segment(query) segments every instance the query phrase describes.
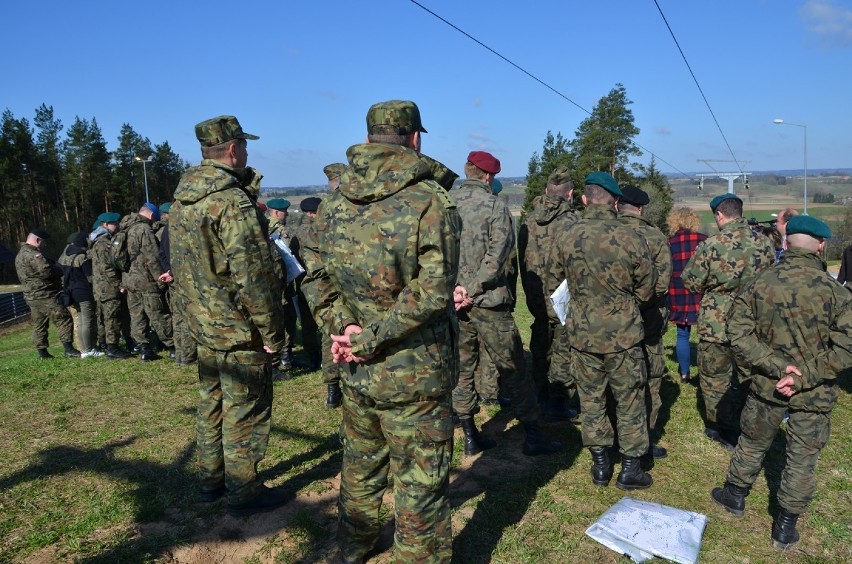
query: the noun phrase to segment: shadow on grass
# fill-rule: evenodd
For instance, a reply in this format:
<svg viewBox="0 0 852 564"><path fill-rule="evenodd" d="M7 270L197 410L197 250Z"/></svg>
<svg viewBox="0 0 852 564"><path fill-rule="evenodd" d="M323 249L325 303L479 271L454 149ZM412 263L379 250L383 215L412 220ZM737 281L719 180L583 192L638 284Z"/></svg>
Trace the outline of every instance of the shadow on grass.
<svg viewBox="0 0 852 564"><path fill-rule="evenodd" d="M513 418L511 411L501 410L482 426L483 434L497 439L499 446L482 454L456 478L450 489L450 501L457 508L469 500L483 495L468 521L460 531L456 529L453 547L453 562L490 562L504 531L520 523L540 489L550 482L557 473L573 464L582 450L582 443L579 428L569 423L552 424L541 427L546 438L562 441L563 449L551 456L529 457L521 453L524 434L521 424L505 430Z"/></svg>
<svg viewBox="0 0 852 564"><path fill-rule="evenodd" d="M664 377L661 383L660 390L661 406L659 410L655 427L651 432L651 443L657 443L665 434L665 428L671 418L671 411L672 407L676 402L681 392L679 385Z"/></svg>
<svg viewBox="0 0 852 564"><path fill-rule="evenodd" d="M139 459L122 460L118 454L119 449L133 445L137 440L135 436L126 439L109 443L100 448L89 449L64 445L50 448L36 454L37 461L22 470L0 480L0 491L7 491L20 484L66 474L89 472L133 484L131 496L135 522L142 524L164 519L170 525L154 533L142 533L134 537L126 537L107 549L99 548L100 542L81 538L81 549L74 556L78 562L146 562L167 554L170 550L187 542L197 526L198 517L208 517L213 508L224 513L224 507L197 504L198 485L196 473L191 468L195 451L195 443L191 442L185 445L172 463L164 464ZM280 461L260 473L260 480L271 480L296 468L307 465L306 469L289 477L280 487L292 493L294 498L299 489L314 481L333 478L339 471L341 462L340 453L328 456L341 448L335 433L323 437L298 433L274 427L271 434L316 443L311 450ZM309 545L320 545L326 539L319 538L310 540ZM277 529L268 532L275 535L285 525L276 520ZM185 516L186 511L197 513L194 518Z"/></svg>

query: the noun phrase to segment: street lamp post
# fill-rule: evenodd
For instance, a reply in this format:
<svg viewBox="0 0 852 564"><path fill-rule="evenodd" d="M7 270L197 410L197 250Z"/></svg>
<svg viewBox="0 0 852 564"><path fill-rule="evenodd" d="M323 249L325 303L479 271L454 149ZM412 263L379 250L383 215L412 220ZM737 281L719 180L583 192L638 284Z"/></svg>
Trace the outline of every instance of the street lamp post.
<svg viewBox="0 0 852 564"><path fill-rule="evenodd" d="M774 123L780 125L786 125L795 126L803 128L804 136L804 205L803 214L807 216L807 205L808 201L807 182L808 175L807 168L807 125L787 122L780 118L772 120Z"/></svg>
<svg viewBox="0 0 852 564"><path fill-rule="evenodd" d="M146 164L152 161L154 157L150 156L146 159L143 159L139 156L135 156L133 161L141 162L143 165L143 172L145 192L145 201L146 203L150 201L149 199L147 177Z"/></svg>

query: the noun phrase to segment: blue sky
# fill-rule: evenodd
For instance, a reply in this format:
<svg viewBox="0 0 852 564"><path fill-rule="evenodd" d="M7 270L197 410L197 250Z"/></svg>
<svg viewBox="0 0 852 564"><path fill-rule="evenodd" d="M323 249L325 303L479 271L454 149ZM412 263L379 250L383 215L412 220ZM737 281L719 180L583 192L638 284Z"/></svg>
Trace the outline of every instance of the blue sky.
<svg viewBox="0 0 852 564"><path fill-rule="evenodd" d="M410 98L419 104L426 129L422 150L460 173L469 150L489 150L503 162L503 176L524 176L532 152L540 150L548 129L570 138L586 114L408 0L204 2L150 0L140 3L41 1L6 3L0 44L4 53L0 106L31 120L41 102L51 105L67 129L76 117L97 119L110 149L115 149L120 126L125 122L156 144L166 139L182 157L194 163L200 159L193 124L219 114L237 114L245 130L262 137L249 145L249 163L265 174L265 186L293 186L324 183L323 165L345 159L345 148L364 139L366 110L374 101ZM852 81L852 1L722 0L711 2L658 0L738 160L751 161L744 170L794 169L803 167L803 128L773 125L774 117L808 126L808 168L852 167L852 110L849 105ZM419 0L424 5L589 110L619 82L625 86L640 134L636 141L682 172L710 170L696 159L732 158L662 19L653 0L548 0L525 2L505 0ZM718 169L734 168L733 163L714 163ZM664 173L676 170L659 162Z"/></svg>

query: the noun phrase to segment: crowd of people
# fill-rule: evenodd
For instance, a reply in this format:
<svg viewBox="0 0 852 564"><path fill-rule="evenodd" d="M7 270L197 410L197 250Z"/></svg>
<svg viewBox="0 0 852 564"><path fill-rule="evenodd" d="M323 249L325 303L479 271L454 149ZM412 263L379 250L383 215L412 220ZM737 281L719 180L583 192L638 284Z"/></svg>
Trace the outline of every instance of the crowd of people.
<svg viewBox="0 0 852 564"><path fill-rule="evenodd" d="M719 232L708 237L698 232L698 216L686 207L672 211L669 238L643 215L651 199L639 186L620 185L608 172L589 171L577 207L570 168L557 167L518 230L499 190L500 159L482 150L467 155L462 183L452 170L421 152L425 130L418 107L411 101L393 100L375 104L366 112L367 140L346 150L348 162L325 166L330 193L301 201L302 223L289 227L287 199L259 202L261 174L247 165L249 135L234 116L219 116L195 125L203 161L183 174L171 204L147 204L124 218L110 211L100 215L90 234L74 233L58 264L42 255L46 231L33 227L15 262L34 320L33 341L40 358L48 358L47 325L53 319L67 356L158 359L157 345L178 363L198 365L197 439L201 503L227 498L227 512L236 518L281 507L292 494L263 485L256 470L268 447L274 381L297 366L322 371L328 408L342 407L338 543L344 562L362 562L379 537L383 493L393 487L396 561L449 562L453 550L448 494L454 427L460 427L467 457L496 446L474 423L480 405L498 399L522 423L524 456L553 455L563 447L545 436L544 421L579 423L583 445L590 450L592 485L607 487L620 460L615 486L624 490L646 489L654 483L642 460L669 456L666 448L654 442L666 366L662 337L670 320L678 327L675 351L681 382L691 381L690 331L698 328L697 361L706 437L733 453L725 483L710 494L727 511L738 516L784 415L789 447L770 538L781 550L798 542L796 522L813 498L815 461L828 439L838 371L852 366L852 295L829 275L821 256L831 230L816 218L784 212L778 221L782 249L742 218L743 202L733 194L718 195L709 203ZM532 318L532 371L528 371L514 314L517 277L521 281ZM298 317L306 360L292 355ZM77 312L80 350L74 347L69 305Z"/></svg>

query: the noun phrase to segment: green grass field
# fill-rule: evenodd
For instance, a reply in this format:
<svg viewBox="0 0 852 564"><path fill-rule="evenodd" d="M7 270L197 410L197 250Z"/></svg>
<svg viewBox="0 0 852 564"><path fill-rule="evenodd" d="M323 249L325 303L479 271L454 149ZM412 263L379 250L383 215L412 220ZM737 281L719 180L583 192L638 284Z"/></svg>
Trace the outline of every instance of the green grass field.
<svg viewBox="0 0 852 564"><path fill-rule="evenodd" d="M30 327L24 324L0 332L0 506L0 562L334 562L335 500L340 460L337 436L340 412L324 409L324 389L318 372L275 383L273 426L268 453L260 468L268 484L288 488L297 497L281 510L242 521L225 516L224 504L196 504L194 432L195 380L193 368L180 368L167 360L150 363L99 359L38 361L30 341ZM613 486L598 489L590 483L588 452L581 447L578 428L567 424L547 424L546 432L566 445L558 455L531 460L520 453L522 430L506 413L492 407L477 420L499 446L476 457L464 457L457 443L452 475L455 562L628 562L584 535L587 526L625 494ZM810 510L800 521L801 543L783 555L770 546L771 514L775 509L785 442L777 438L747 503L746 518L735 519L714 505L709 490L723 481L730 455L703 437L695 387L665 380L660 441L671 455L655 464L653 488L631 494L636 498L700 512L709 517L700 558L704 562L852 562L852 439L852 402L848 377L833 417L832 436L817 469L818 491ZM373 562L389 562L389 526ZM526 341L531 317L522 305L515 315ZM668 359L670 374L678 373L672 357ZM671 330L666 341L671 348L675 332Z"/></svg>

